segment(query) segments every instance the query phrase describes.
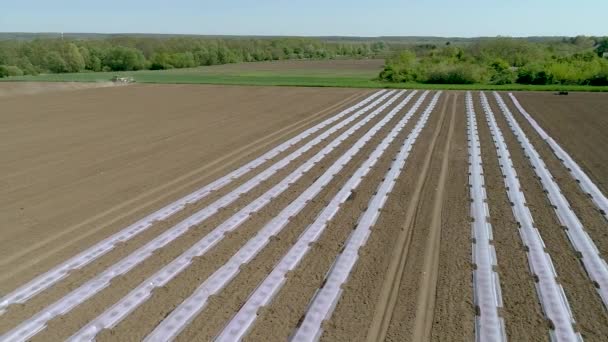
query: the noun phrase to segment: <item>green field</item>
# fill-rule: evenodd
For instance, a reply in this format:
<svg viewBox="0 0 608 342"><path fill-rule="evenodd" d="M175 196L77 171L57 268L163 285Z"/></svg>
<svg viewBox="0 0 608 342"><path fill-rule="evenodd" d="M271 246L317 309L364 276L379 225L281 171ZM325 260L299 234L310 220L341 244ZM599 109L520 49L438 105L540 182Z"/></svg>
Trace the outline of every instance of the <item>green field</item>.
<svg viewBox="0 0 608 342"><path fill-rule="evenodd" d="M500 85L475 84L461 85L402 83L390 83L376 80L382 64L377 60L351 62L347 61L298 61L246 63L184 69L161 70L155 71L148 70L125 72L90 72L55 74L43 74L36 76L25 76L5 78L1 81L63 82L99 82L108 81L115 75L132 77L139 83L210 84L231 85L340 87L375 88L441 89L452 90L516 90L539 91L557 91L561 90L576 91L608 91L608 86L548 85L522 85L518 84Z"/></svg>

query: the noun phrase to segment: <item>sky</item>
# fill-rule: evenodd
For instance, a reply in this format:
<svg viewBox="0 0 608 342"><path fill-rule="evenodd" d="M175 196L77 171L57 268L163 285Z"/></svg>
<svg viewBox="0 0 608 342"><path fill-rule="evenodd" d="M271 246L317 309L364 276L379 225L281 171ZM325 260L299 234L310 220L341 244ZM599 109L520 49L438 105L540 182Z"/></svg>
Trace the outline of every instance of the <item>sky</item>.
<svg viewBox="0 0 608 342"><path fill-rule="evenodd" d="M351 36L441 36L448 37L505 36L542 36L608 35L608 0L378 0L374 1L352 0L282 0L218 0L212 1L198 0L111 0L97 1L75 0L0 0L0 32L80 32L103 33L156 33L230 35Z"/></svg>

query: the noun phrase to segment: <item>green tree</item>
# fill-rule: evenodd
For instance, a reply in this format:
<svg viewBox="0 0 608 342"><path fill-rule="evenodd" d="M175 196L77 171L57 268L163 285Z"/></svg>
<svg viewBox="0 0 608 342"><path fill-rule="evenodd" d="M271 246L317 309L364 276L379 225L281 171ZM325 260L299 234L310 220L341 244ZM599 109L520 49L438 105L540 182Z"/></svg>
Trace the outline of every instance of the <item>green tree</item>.
<svg viewBox="0 0 608 342"><path fill-rule="evenodd" d="M56 51L51 51L46 54L44 61L44 65L45 69L50 71L54 73L64 73L69 71L68 66L62 56Z"/></svg>
<svg viewBox="0 0 608 342"><path fill-rule="evenodd" d="M117 46L109 49L103 61L103 65L108 67L111 71L122 71L139 70L144 68L145 64L145 59L141 51L131 48L121 46Z"/></svg>
<svg viewBox="0 0 608 342"><path fill-rule="evenodd" d="M73 43L70 43L66 46L63 58L64 58L67 68L68 72L79 72L85 69L85 61L83 57L80 52L79 48Z"/></svg>

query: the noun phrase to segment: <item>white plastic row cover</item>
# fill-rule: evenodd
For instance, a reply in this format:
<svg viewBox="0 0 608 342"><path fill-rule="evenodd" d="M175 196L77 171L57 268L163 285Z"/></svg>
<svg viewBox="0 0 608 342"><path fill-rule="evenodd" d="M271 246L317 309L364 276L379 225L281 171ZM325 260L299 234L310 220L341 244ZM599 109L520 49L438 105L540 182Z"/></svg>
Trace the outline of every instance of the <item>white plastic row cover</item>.
<svg viewBox="0 0 608 342"><path fill-rule="evenodd" d="M9 306L16 303L22 303L56 283L65 277L73 270L82 268L110 251L119 243L127 241L152 226L153 222L163 220L180 211L188 204L197 202L211 193L218 190L269 160L318 131L367 104L385 92L384 89L373 94L362 101L330 118L312 127L274 148L258 158L237 169L209 184L182 198L143 218L91 247L25 284L4 297L0 301L0 314Z"/></svg>
<svg viewBox="0 0 608 342"><path fill-rule="evenodd" d="M548 143L555 154L565 165L574 179L578 182L583 191L587 193L591 198L593 202L602 213L605 218L608 219L608 199L600 190L596 185L566 151L564 151L561 147L552 137L548 135L523 107L512 93L508 93L517 109L527 120L539 135Z"/></svg>
<svg viewBox="0 0 608 342"><path fill-rule="evenodd" d="M408 103L414 94L412 93L398 105L386 116L371 129L342 156L317 180L295 200L285 208L223 266L210 277L187 299L175 310L148 336L147 340L152 341L169 340L175 337L202 311L210 296L217 293L227 285L238 273L241 266L254 258L267 244L272 236L276 235L289 223L290 219L299 213L309 201L317 195L369 141L373 137ZM329 219L338 211L339 207L331 202L319 216Z"/></svg>
<svg viewBox="0 0 608 342"><path fill-rule="evenodd" d="M113 327L149 298L155 288L163 286L191 264L193 258L203 255L223 239L227 233L234 230L249 218L251 214L258 211L287 189L315 165L357 131L395 101L401 94L401 92L380 106L366 117L344 132L280 182L255 200L240 210L209 233L182 254L142 283L123 298L99 316L90 322L71 338L78 341L93 339L101 329ZM387 96L393 93L389 92Z"/></svg>
<svg viewBox="0 0 608 342"><path fill-rule="evenodd" d="M13 340L24 340L36 334L45 328L48 321L59 315L65 314L103 289L110 285L111 280L130 271L153 254L157 250L165 246L185 233L194 226L202 222L252 189L287 165L293 160L324 140L329 136L356 119L394 93L393 91L386 93L372 103L310 141L286 157L203 209L177 224L104 271L67 295L23 322L1 338L9 337ZM326 154L338 145L366 122L378 114L379 110L395 99L396 97L381 105L365 118L335 139L332 145L323 149L312 160L301 166L287 178L267 192L266 197L259 199L245 208L250 210L269 201L278 191L282 192L290 185L291 179L296 179L313 166L315 162L324 158ZM202 242L198 244L198 248L206 250L222 238L224 232L218 227L205 238ZM222 228L228 225L236 226L249 217L242 210L227 221ZM173 272L187 266L171 264Z"/></svg>
<svg viewBox="0 0 608 342"><path fill-rule="evenodd" d="M553 322L554 328L551 332L552 340L561 341L577 341L582 337L572 329L574 321L563 289L557 281L557 276L551 258L545 251L545 246L539 231L534 225L534 221L528 206L514 167L502 133L498 126L485 94L481 92L481 104L485 112L487 121L496 149L509 200L512 204L512 212L519 226L519 233L523 243L528 248L527 257L531 273L537 277L536 288L538 297L546 317Z"/></svg>
<svg viewBox="0 0 608 342"><path fill-rule="evenodd" d="M476 320L476 340L480 342L485 341L507 341L503 318L499 316L499 309L503 306L501 293L500 282L497 272L494 270L497 266L496 252L491 242L493 240L492 227L489 221L490 213L487 203L487 199L482 162L480 142L478 134L477 122L471 93L467 91L465 100L466 105L469 160L469 182L471 202L470 213L473 219L471 226L473 239L472 252L473 263L475 267L473 273L473 279L474 301L479 310Z"/></svg>
<svg viewBox="0 0 608 342"><path fill-rule="evenodd" d="M581 254L581 261L590 277L598 286L597 290L605 306L608 307L608 264L602 259L596 246L585 230L582 224L574 212L538 153L527 137L498 93L494 92L495 97L514 134L523 148L526 155L533 166L534 171L539 178L546 192L548 199L553 206L560 222L566 228L566 232L569 239L575 250Z"/></svg>
<svg viewBox="0 0 608 342"><path fill-rule="evenodd" d="M342 286L347 280L358 259L360 248L365 245L387 199L403 169L413 146L422 130L425 126L441 94L437 92L418 121L412 132L405 141L375 194L368 203L368 207L359 219L357 226L348 239L342 252L338 256L326 277L323 287L318 290L309 307L302 323L293 336L293 341L315 341L319 339L322 333L322 322L330 318L342 292Z"/></svg>

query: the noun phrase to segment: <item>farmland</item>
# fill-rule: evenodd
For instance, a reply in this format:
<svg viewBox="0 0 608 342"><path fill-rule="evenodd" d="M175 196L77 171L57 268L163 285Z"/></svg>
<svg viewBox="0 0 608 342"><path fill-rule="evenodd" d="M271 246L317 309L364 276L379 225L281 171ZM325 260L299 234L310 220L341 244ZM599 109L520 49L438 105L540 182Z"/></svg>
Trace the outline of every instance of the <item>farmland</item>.
<svg viewBox="0 0 608 342"><path fill-rule="evenodd" d="M0 79L0 85L6 81L39 82L57 82L102 83L107 82L114 76L132 77L137 83L174 84L204 84L227 85L277 86L324 87L419 89L476 90L531 91L556 91L560 90L594 92L608 92L608 86L572 85L555 84L543 85L515 84L442 84L396 83L377 80L384 63L383 59L336 59L334 60L297 60L252 62L179 69L105 72L88 72L18 76Z"/></svg>
<svg viewBox="0 0 608 342"><path fill-rule="evenodd" d="M0 83L0 294L0 341L100 340L259 341L279 340L366 341L495 341L603 340L608 334L608 172L608 95L575 92L563 97L550 93L434 90L143 84L112 86L102 83L85 86ZM241 65L234 75L294 72L297 62L289 61L282 70L279 63ZM339 71L345 79L375 72L380 64L344 61ZM323 61L295 76L320 78L337 63ZM196 77L220 77L236 66L217 66L217 72ZM189 77L187 70L162 71L169 77ZM133 74L145 81L148 71Z"/></svg>

